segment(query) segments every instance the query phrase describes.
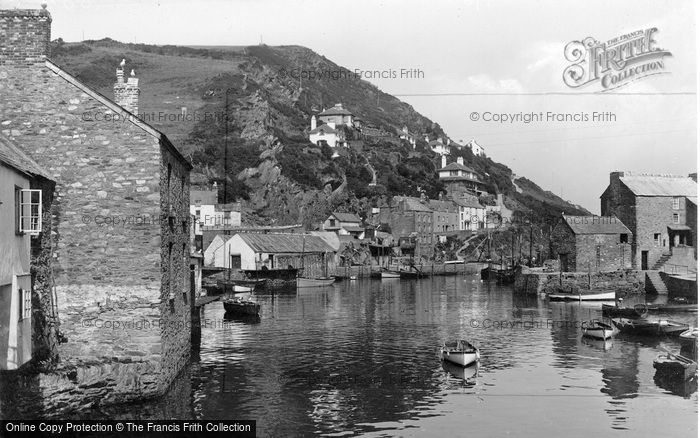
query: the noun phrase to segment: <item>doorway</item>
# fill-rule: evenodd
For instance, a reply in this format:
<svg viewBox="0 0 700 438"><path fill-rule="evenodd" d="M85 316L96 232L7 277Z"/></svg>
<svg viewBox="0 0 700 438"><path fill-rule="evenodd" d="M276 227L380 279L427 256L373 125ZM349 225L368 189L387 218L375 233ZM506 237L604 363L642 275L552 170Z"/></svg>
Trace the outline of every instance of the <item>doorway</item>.
<svg viewBox="0 0 700 438"><path fill-rule="evenodd" d="M641 270L648 270L648 251L642 251L641 254Z"/></svg>

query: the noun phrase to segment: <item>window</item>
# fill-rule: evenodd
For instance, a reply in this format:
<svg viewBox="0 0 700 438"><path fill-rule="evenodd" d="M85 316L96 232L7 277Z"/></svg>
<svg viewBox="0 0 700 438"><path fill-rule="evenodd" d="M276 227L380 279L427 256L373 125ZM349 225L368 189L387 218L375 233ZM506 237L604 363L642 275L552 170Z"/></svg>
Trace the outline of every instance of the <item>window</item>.
<svg viewBox="0 0 700 438"><path fill-rule="evenodd" d="M336 220L334 219L329 219L330 227L335 227L336 225Z"/></svg>
<svg viewBox="0 0 700 438"><path fill-rule="evenodd" d="M675 224L679 224L680 222L680 215L677 213L673 213L673 223Z"/></svg>
<svg viewBox="0 0 700 438"><path fill-rule="evenodd" d="M654 233L653 237L654 239L654 244L655 246L659 246L660 244L660 237L661 237L660 233Z"/></svg>
<svg viewBox="0 0 700 438"><path fill-rule="evenodd" d="M679 210L680 208L681 202L681 198L679 197L674 197L673 200L673 209L675 210Z"/></svg>
<svg viewBox="0 0 700 438"><path fill-rule="evenodd" d="M231 269L240 269L241 267L241 257L240 253L235 255L233 253L230 257L231 259L230 264Z"/></svg>
<svg viewBox="0 0 700 438"><path fill-rule="evenodd" d="M19 314L19 319L26 319L31 318L32 305L31 300L31 290L27 290L25 289L19 288L19 307L20 305Z"/></svg>
<svg viewBox="0 0 700 438"><path fill-rule="evenodd" d="M188 285L189 280L186 275L183 275L183 282L182 295L183 301L186 305L188 302L187 295L189 290ZM183 262L183 267L182 272L187 272L187 268L189 259L189 255L187 254L186 245L184 242L182 245L182 250L181 254Z"/></svg>
<svg viewBox="0 0 700 438"><path fill-rule="evenodd" d="M628 243L628 235L626 234L620 234L620 243Z"/></svg>
<svg viewBox="0 0 700 438"><path fill-rule="evenodd" d="M16 187L15 192L17 233L27 233L33 235L40 233L42 229L42 194L41 190L23 189Z"/></svg>

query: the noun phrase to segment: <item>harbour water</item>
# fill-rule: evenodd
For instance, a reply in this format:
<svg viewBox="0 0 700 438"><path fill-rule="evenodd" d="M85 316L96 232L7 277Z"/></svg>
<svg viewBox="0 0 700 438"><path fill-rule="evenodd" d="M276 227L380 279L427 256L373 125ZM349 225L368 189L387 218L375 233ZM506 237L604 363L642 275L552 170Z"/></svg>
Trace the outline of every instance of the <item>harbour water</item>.
<svg viewBox="0 0 700 438"><path fill-rule="evenodd" d="M681 347L677 340L638 338L620 335L606 342L581 339L580 322L601 316L600 303L551 303L542 298L514 295L510 287L480 282L477 276L452 276L417 280L369 280L340 282L331 287L278 294L257 294L263 310L261 321L225 321L222 303L214 302L204 308L200 354L166 399L102 410L106 418L257 419L258 436L514 436L524 437L547 436L697 436L697 380L682 384L656 379L652 361L664 348L677 353ZM444 339L467 338L482 348L482 359L478 369L459 370L442 365L436 352ZM697 325L697 313L674 315L673 319ZM626 305L644 301L644 296L626 298Z"/></svg>

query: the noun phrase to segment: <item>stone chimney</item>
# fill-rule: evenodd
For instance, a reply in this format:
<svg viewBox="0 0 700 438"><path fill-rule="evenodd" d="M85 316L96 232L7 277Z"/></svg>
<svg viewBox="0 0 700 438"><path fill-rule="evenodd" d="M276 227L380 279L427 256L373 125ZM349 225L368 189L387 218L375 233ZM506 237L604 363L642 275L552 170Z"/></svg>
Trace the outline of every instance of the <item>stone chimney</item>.
<svg viewBox="0 0 700 438"><path fill-rule="evenodd" d="M628 176L629 176L629 172L621 171L615 171L610 173L610 179L609 177L610 184L615 184L621 177L625 177L627 172Z"/></svg>
<svg viewBox="0 0 700 438"><path fill-rule="evenodd" d="M462 158L461 156L457 158L457 163L460 165L464 165L464 163L463 156Z"/></svg>
<svg viewBox="0 0 700 438"><path fill-rule="evenodd" d="M118 68L117 66L116 73L117 80L114 86L114 101L128 111L134 114L138 115L138 103L140 91L138 84L138 80L135 76L134 70L131 70L130 76L126 82L124 80L124 72L125 60L122 61Z"/></svg>
<svg viewBox="0 0 700 438"><path fill-rule="evenodd" d="M446 167L447 163L447 159L446 155L442 155L441 158L441 168L442 168Z"/></svg>
<svg viewBox="0 0 700 438"><path fill-rule="evenodd" d="M312 115L311 120L311 130L316 129L317 125L317 120L315 115Z"/></svg>
<svg viewBox="0 0 700 438"><path fill-rule="evenodd" d="M44 62L49 54L51 27L51 16L43 3L41 10L18 9L6 10L0 10L0 65L30 65Z"/></svg>

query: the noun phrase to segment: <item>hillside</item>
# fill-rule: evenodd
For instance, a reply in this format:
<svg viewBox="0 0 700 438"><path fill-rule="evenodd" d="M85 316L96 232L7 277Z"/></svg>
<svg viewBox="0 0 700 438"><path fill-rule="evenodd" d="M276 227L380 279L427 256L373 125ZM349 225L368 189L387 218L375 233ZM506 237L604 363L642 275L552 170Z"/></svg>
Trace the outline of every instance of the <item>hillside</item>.
<svg viewBox="0 0 700 438"><path fill-rule="evenodd" d="M314 223L334 208L362 213L388 196L403 194L415 196L422 190L436 198L443 188L437 179L436 171L440 164L439 156L430 151L421 137L426 134L433 139L445 134L439 125L421 115L410 106L367 82L353 78L349 71L306 48L297 46L271 47L267 46L199 48L126 44L106 39L79 43L53 42L52 59L83 81L107 96L111 96L117 66L123 57L128 70L135 69L141 88L139 111L145 120L164 132L195 165L193 183L206 184L228 180L228 198L222 201L243 200L249 211L248 221L262 224ZM587 213L521 177L525 190L515 190L511 169L486 157L474 157L470 150L452 148L453 156L462 156L466 164L480 172L493 192L501 192L520 215L535 216ZM310 115L339 102L368 124L394 135L404 125L420 137L415 149L397 137L358 140L334 159L330 148L316 146L308 141ZM296 69L320 72L341 72L340 77L301 81L289 73ZM224 166L224 147L228 143L228 164Z"/></svg>

